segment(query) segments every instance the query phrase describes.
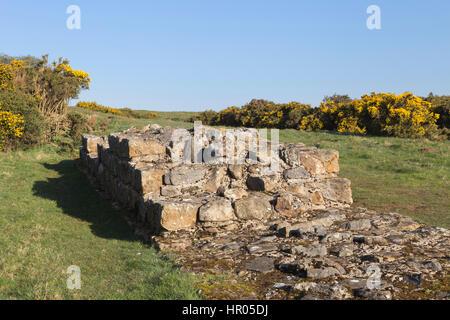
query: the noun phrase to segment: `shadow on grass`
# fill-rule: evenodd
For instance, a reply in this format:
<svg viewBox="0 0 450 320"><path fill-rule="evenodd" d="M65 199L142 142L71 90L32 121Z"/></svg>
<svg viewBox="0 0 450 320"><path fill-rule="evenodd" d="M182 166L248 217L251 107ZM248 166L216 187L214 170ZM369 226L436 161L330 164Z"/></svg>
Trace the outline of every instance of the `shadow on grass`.
<svg viewBox="0 0 450 320"><path fill-rule="evenodd" d="M92 231L95 235L103 238L134 241L138 241L138 239L133 233L131 229L126 222L112 206L109 202L101 198L94 188L90 185L87 179L83 173L79 171L75 164L75 160L64 160L56 164L42 164L47 169L58 172L60 176L57 178L48 178L47 181L36 181L33 186L33 191L34 195L47 199L55 201L58 207L62 209L64 213L75 218L89 222Z"/></svg>

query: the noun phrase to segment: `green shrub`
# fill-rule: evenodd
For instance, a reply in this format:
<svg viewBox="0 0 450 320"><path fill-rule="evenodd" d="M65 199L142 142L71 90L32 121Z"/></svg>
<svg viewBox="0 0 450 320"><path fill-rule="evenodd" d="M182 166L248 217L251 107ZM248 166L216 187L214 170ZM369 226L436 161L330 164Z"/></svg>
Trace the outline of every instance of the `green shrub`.
<svg viewBox="0 0 450 320"><path fill-rule="evenodd" d="M153 111L141 110L135 110L128 108L120 108L122 109L118 109L121 113L122 115L133 118L140 119L150 119L155 118L157 117L157 113Z"/></svg>
<svg viewBox="0 0 450 320"><path fill-rule="evenodd" d="M80 143L82 134L87 132L89 131L88 124L88 118L84 115L80 113L75 111L70 111L67 115L69 122L68 134L71 139L78 145Z"/></svg>
<svg viewBox="0 0 450 320"><path fill-rule="evenodd" d="M296 102L291 102L287 104L277 104L273 102L261 99L254 99L240 108L235 106L230 107L222 110L218 113L212 110L208 110L199 114L198 116L192 118L192 120L199 120L206 124L213 125L238 126L255 127L259 128L263 127L284 129L285 128L298 128L301 119L308 115L312 114L313 110L310 105L303 104Z"/></svg>
<svg viewBox="0 0 450 320"><path fill-rule="evenodd" d="M199 114L192 117L191 120L192 122L196 121L200 121L205 124L210 125L219 124L219 121L217 121L218 114L216 111L212 110L207 110L203 112L202 112ZM231 126L232 126L232 124L228 124Z"/></svg>
<svg viewBox="0 0 450 320"><path fill-rule="evenodd" d="M437 125L441 128L449 128L450 130L450 97L449 95L445 96L441 96L433 95L431 92L428 97L423 99L431 103L434 109L433 111L438 114L439 114L439 118L437 121Z"/></svg>

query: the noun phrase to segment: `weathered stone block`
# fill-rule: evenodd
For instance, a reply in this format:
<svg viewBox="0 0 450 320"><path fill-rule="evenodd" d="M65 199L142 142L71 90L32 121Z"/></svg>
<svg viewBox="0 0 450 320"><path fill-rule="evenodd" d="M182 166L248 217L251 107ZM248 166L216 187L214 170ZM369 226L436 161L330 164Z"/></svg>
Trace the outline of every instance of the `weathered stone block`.
<svg viewBox="0 0 450 320"><path fill-rule="evenodd" d="M82 137L82 145L88 153L94 152L96 153L98 152L97 148L97 144L103 144L105 141L103 137L87 134L83 134Z"/></svg>
<svg viewBox="0 0 450 320"><path fill-rule="evenodd" d="M339 172L339 152L335 150L327 149L319 149L317 150L318 154L318 157L322 162L325 169L327 173L331 173L338 174Z"/></svg>
<svg viewBox="0 0 450 320"><path fill-rule="evenodd" d="M238 200L234 203L235 213L238 218L242 220L248 220L255 219L260 220L269 217L272 212L272 207L270 202L270 198L262 195L251 195L251 196Z"/></svg>
<svg viewBox="0 0 450 320"><path fill-rule="evenodd" d="M311 198L312 204L317 205L322 205L324 204L324 200L322 194L320 192L316 191L312 193Z"/></svg>
<svg viewBox="0 0 450 320"><path fill-rule="evenodd" d="M140 135L130 135L116 134L112 134L108 136L108 141L111 151L121 158L130 159L134 157L138 157L150 155L162 155L166 153L166 147L162 145L159 141Z"/></svg>
<svg viewBox="0 0 450 320"><path fill-rule="evenodd" d="M225 190L223 194L224 197L233 201L240 199L244 197L248 196L248 194L246 190L242 188L231 188L226 190Z"/></svg>
<svg viewBox="0 0 450 320"><path fill-rule="evenodd" d="M161 196L172 197L178 196L181 195L181 190L180 188L176 186L167 185L161 187Z"/></svg>
<svg viewBox="0 0 450 320"><path fill-rule="evenodd" d="M352 198L351 183L349 179L343 178L334 178L332 179L328 179L320 184L320 187L323 198L330 200L347 204L352 204L353 202Z"/></svg>
<svg viewBox="0 0 450 320"><path fill-rule="evenodd" d="M307 170L303 167L295 167L297 168L287 169L283 172L283 176L286 180L297 179L307 179L311 177Z"/></svg>
<svg viewBox="0 0 450 320"><path fill-rule="evenodd" d="M207 167L203 165L181 165L171 169L169 173L164 176L164 183L168 185L183 185L181 184L187 185L195 183L205 178L207 171Z"/></svg>
<svg viewBox="0 0 450 320"><path fill-rule="evenodd" d="M298 214L298 210L295 210L293 206L293 202L294 200L292 195L290 194L280 194L276 199L275 210L281 214L281 215L288 216L295 216Z"/></svg>
<svg viewBox="0 0 450 320"><path fill-rule="evenodd" d="M272 176L261 177L257 176L249 176L247 179L246 183L249 190L256 191L263 191L270 192L274 190L278 187L278 185L276 177Z"/></svg>
<svg viewBox="0 0 450 320"><path fill-rule="evenodd" d="M300 155L300 163L310 174L314 175L318 175L325 174L326 172L325 168L321 160L308 153L303 153L301 154Z"/></svg>
<svg viewBox="0 0 450 320"><path fill-rule="evenodd" d="M184 201L149 200L151 201L150 209L147 213L146 222L155 225L160 225L164 230L173 231L190 228L194 227L197 221L197 214L200 204L192 202Z"/></svg>
<svg viewBox="0 0 450 320"><path fill-rule="evenodd" d="M228 168L230 175L233 179L239 180L243 178L243 172L244 166L240 164L236 164L232 165L229 165Z"/></svg>
<svg viewBox="0 0 450 320"><path fill-rule="evenodd" d="M216 199L209 202L201 206L199 210L199 220L207 222L218 222L227 221L235 219L234 211L232 205L230 201L222 198L223 199Z"/></svg>
<svg viewBox="0 0 450 320"><path fill-rule="evenodd" d="M142 194L153 193L159 193L160 189L163 184L163 177L167 172L167 170L152 168L139 168L134 170L134 174L133 185L138 192Z"/></svg>
<svg viewBox="0 0 450 320"><path fill-rule="evenodd" d="M301 143L298 143L294 144L288 144L280 147L280 155L281 159L285 161L288 165L293 167L297 166L301 164L301 161L300 156L304 154L306 152L313 152L317 149L313 147L307 147L303 144Z"/></svg>
<svg viewBox="0 0 450 320"><path fill-rule="evenodd" d="M227 174L226 168L217 166L211 169L210 176L203 186L203 190L207 192L213 193L217 193L219 188L220 187L224 185L229 179L226 174Z"/></svg>

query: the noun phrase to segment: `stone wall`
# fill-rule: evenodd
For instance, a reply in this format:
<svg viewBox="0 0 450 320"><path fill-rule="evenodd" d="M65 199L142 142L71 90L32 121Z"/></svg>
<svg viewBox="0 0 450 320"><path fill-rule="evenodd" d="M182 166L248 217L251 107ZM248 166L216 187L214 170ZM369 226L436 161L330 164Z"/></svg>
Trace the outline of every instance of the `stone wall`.
<svg viewBox="0 0 450 320"><path fill-rule="evenodd" d="M236 135L221 134L220 130L203 126L200 136L195 130L182 131L169 127L163 127L153 124L141 130L133 129L105 136L83 135L80 156L82 165L100 188L119 204L135 213L133 219L155 234L165 230L170 231L195 228L231 229L244 220L267 220L282 216L293 217L310 210L347 207L353 202L349 179L339 177L339 155L337 151L305 146L301 143L289 144L273 144L261 137L255 129L237 129L232 132ZM250 140L240 140L234 137L247 136L257 137L258 149L252 149ZM215 148L218 142L223 142L224 149ZM277 170L272 170L275 162ZM196 142L200 149L195 150Z"/></svg>

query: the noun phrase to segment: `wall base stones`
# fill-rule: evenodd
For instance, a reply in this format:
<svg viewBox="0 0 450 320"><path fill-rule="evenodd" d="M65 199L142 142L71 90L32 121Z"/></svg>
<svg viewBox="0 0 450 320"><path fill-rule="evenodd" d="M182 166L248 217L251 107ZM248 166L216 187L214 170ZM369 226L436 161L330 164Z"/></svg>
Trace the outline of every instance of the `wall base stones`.
<svg viewBox="0 0 450 320"><path fill-rule="evenodd" d="M207 232L198 229L194 233L182 230L152 237L152 241L161 249L169 249L176 252L176 262L190 273L226 275L239 283L233 285L234 290L223 290L223 284L216 290L207 290L206 299L276 299L329 300L363 299L376 300L405 299L450 299L449 264L450 232L445 229L420 225L409 218L395 213L382 214L362 208L308 211L300 217L281 217L271 220L247 220L240 223L239 228L227 231L218 229Z"/></svg>

